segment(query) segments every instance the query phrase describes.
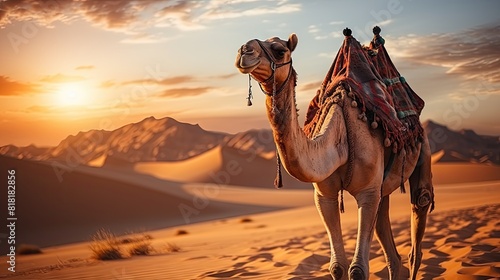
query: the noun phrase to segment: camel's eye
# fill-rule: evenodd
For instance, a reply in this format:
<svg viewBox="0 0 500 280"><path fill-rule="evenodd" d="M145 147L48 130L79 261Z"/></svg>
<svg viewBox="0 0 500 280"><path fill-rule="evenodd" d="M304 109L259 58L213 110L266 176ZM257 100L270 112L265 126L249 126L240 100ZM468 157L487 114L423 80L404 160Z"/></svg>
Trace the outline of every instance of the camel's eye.
<svg viewBox="0 0 500 280"><path fill-rule="evenodd" d="M273 44L271 47L275 56L280 59L283 58L287 50L286 48L285 48L281 45L277 44Z"/></svg>
<svg viewBox="0 0 500 280"><path fill-rule="evenodd" d="M271 49L276 57L276 58L280 59L284 57L287 50L287 48L280 44L276 43L275 43L271 45Z"/></svg>

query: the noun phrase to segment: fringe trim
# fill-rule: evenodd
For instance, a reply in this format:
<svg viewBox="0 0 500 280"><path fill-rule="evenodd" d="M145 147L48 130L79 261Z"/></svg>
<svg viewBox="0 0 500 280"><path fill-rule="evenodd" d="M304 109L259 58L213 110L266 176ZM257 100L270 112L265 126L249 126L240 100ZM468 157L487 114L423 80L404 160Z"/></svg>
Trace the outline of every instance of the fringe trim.
<svg viewBox="0 0 500 280"><path fill-rule="evenodd" d="M281 168L281 163L280 156L278 151L276 151L277 165L277 173L276 177L274 181L274 184L275 188L280 189L283 187L282 173Z"/></svg>
<svg viewBox="0 0 500 280"><path fill-rule="evenodd" d="M345 212L344 204L343 189L341 189L340 192L340 212L343 213Z"/></svg>

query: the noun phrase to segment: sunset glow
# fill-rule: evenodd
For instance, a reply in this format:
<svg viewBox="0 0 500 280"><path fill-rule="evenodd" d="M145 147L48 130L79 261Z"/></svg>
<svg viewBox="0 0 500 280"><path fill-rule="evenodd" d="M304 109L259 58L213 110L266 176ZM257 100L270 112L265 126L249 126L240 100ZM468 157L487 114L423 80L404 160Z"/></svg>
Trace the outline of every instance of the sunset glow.
<svg viewBox="0 0 500 280"><path fill-rule="evenodd" d="M334 1L221 1L217 0L197 1L154 0L150 1L101 1L0 1L0 77L0 145L55 145L65 136L92 129L110 130L152 116L157 118L172 117L181 121L200 124L203 128L234 133L254 128L268 128L263 96L254 83L254 106L246 107L248 79L234 68L235 53L242 44L253 38L265 39L275 36L286 38L292 33L297 33L299 44L293 55L293 66L299 75L297 87L297 107L304 112L328 70L343 40L342 29L349 27L358 41L366 45L373 36L371 28L380 24L387 49L397 68L425 103L421 120L431 119L457 130L469 128L483 134L500 135L500 125L497 107L500 103L500 86L498 50L500 46L500 24L498 17L499 1L439 1L379 0L361 4L356 1L344 2L340 5ZM33 135L32 127L37 127L41 133ZM67 116L78 116L78 123Z"/></svg>
<svg viewBox="0 0 500 280"><path fill-rule="evenodd" d="M60 85L57 91L57 95L56 97L58 105L63 106L69 106L82 105L86 103L86 98L85 94L86 94L81 85L73 83L64 84Z"/></svg>

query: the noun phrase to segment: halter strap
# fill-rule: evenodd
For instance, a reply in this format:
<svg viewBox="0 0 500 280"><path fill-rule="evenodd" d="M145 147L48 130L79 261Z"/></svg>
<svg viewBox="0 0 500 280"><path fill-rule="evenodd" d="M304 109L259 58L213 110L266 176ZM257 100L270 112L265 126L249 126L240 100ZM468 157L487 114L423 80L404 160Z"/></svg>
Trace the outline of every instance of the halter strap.
<svg viewBox="0 0 500 280"><path fill-rule="evenodd" d="M275 59L262 44L262 42L258 40L256 40L263 51L271 63L270 65L272 72L270 76L265 80L263 82L259 82L259 86L262 92L269 96L274 96L272 95L278 94L282 91L290 78L292 73L292 67L290 67L287 77L283 83L280 87L278 91L276 91L276 87L275 74L276 69L289 64L292 64L292 60L291 58L288 62L282 63L276 63ZM265 91L262 86L262 84L266 84L270 82L272 79L273 81L273 92L270 93Z"/></svg>

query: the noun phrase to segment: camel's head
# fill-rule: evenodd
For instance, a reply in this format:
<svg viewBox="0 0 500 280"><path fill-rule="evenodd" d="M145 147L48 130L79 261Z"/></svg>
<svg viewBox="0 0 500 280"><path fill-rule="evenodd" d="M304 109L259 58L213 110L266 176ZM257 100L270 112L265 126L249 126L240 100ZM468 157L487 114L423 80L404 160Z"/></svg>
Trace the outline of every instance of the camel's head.
<svg viewBox="0 0 500 280"><path fill-rule="evenodd" d="M281 85L286 82L291 72L291 54L297 46L298 40L296 34L291 34L287 42L279 38L275 37L262 41L256 39L249 41L239 48L235 64L239 71L244 74L250 74L255 80L259 82L266 91L270 93L274 84Z"/></svg>

